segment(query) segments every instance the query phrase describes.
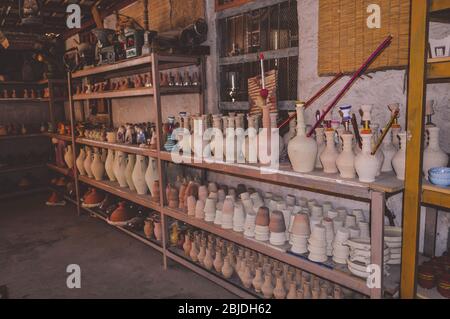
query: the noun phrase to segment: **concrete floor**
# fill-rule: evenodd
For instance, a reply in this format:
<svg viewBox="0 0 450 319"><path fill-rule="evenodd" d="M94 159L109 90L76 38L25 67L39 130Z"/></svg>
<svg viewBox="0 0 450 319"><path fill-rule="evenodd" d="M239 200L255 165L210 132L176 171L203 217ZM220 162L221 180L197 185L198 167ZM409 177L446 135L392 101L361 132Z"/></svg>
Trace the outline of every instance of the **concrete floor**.
<svg viewBox="0 0 450 319"><path fill-rule="evenodd" d="M167 271L162 270L162 257L160 253L108 225L103 221L86 216L77 217L75 207L69 203L66 207L48 207L44 205L47 194L40 194L28 197L13 199L0 204L0 285L7 285L10 298L187 298L191 299L214 298L236 298L236 296L182 266L172 263ZM70 264L78 264L81 268L81 289L68 289L66 285L67 274L66 267Z"/></svg>

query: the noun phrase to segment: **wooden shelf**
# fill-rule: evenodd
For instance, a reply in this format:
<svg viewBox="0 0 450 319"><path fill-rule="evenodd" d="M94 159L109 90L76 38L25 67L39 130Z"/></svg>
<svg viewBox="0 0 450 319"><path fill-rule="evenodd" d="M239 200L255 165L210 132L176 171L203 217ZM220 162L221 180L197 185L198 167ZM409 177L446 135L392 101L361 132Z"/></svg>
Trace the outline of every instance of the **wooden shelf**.
<svg viewBox="0 0 450 319"><path fill-rule="evenodd" d="M97 75L110 72L115 72L120 71L126 69L130 69L152 64L151 63L152 59L152 55L142 56L128 59L111 64L88 68L83 70L77 71L72 74L72 78L77 78L90 76ZM157 54L158 61L161 65L161 69L166 69L179 67L198 64L199 62L198 57L191 56L173 55Z"/></svg>
<svg viewBox="0 0 450 319"><path fill-rule="evenodd" d="M440 207L450 209L450 187L442 187L432 184L424 179L422 187L422 202L424 205L428 205Z"/></svg>
<svg viewBox="0 0 450 319"><path fill-rule="evenodd" d="M442 58L438 58L430 59L428 60L427 69L427 76L428 80L433 82L438 81L450 81L450 57L444 57Z"/></svg>
<svg viewBox="0 0 450 319"><path fill-rule="evenodd" d="M39 163L35 164L28 164L9 167L0 168L0 174L4 174L22 171L29 170L37 169L45 167L45 164Z"/></svg>
<svg viewBox="0 0 450 319"><path fill-rule="evenodd" d="M84 138L77 138L76 143L90 146L94 147L110 149L138 155L149 156L157 158L157 150L151 150L148 148L142 148L138 146L115 143L110 143L101 141L97 141Z"/></svg>
<svg viewBox="0 0 450 319"><path fill-rule="evenodd" d="M66 141L71 142L72 140L71 136L67 135L62 135L55 133L45 132L47 133L43 133L44 135L49 137L51 138L55 138L57 139Z"/></svg>
<svg viewBox="0 0 450 319"><path fill-rule="evenodd" d="M46 165L49 169L61 174L65 175L66 176L73 176L73 170L72 170L68 168L63 168L59 167L54 164L50 163L47 163Z"/></svg>
<svg viewBox="0 0 450 319"><path fill-rule="evenodd" d="M138 195L136 192L132 191L128 188L121 188L117 182L103 181L98 181L89 178L85 176L79 176L79 181L83 182L92 186L98 188L115 195L138 204L145 207L158 211L160 211L160 205L152 201L150 195Z"/></svg>
<svg viewBox="0 0 450 319"><path fill-rule="evenodd" d="M64 79L41 79L43 80L35 81L0 81L0 86L3 85L11 85L30 86L34 86L47 84L50 82L56 84L66 84L66 80Z"/></svg>
<svg viewBox="0 0 450 319"><path fill-rule="evenodd" d="M191 156L182 156L183 160L181 164L217 172L229 174L240 177L253 179L285 186L293 188L298 188L328 194L337 194L344 195L350 198L366 199L367 200L371 198L371 190L392 194L397 193L403 190L403 182L397 179L394 174L382 174L375 183L363 183L358 181L358 179L343 179L337 174L327 174L321 171L317 171L309 173L299 173L292 171L290 164L280 163L280 168L276 170L254 164L232 164L223 162L207 163L198 159L196 160ZM160 152L161 159L165 161L173 162L171 153L167 152Z"/></svg>
<svg viewBox="0 0 450 319"><path fill-rule="evenodd" d="M430 4L430 20L434 22L450 23L450 0L432 0Z"/></svg>
<svg viewBox="0 0 450 319"><path fill-rule="evenodd" d="M85 100L97 99L116 98L137 97L142 96L151 96L155 93L153 88L133 88L131 89L116 91L110 91L78 94L74 95L73 98L74 101ZM161 87L160 92L162 95L179 94L196 94L200 93L200 87Z"/></svg>
<svg viewBox="0 0 450 319"><path fill-rule="evenodd" d="M31 134L17 135L12 135L0 136L0 141L7 140L13 140L24 139L40 137L45 137L45 134L41 133L35 133Z"/></svg>

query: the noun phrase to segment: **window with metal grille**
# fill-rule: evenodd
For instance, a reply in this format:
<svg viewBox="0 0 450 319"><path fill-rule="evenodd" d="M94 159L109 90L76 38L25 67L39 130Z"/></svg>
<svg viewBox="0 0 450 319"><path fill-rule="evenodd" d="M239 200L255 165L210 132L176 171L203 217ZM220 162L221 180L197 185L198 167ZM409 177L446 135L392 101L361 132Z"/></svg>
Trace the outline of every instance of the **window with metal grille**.
<svg viewBox="0 0 450 319"><path fill-rule="evenodd" d="M293 106L297 96L298 48L299 41L298 34L297 0L276 0L268 1L262 0L247 4L243 7L234 8L217 13L218 22L219 83L220 110L243 110L248 109L247 79L260 74L260 66L257 53L265 53L265 71L278 69L278 109L285 109ZM234 86L235 92L230 94Z"/></svg>

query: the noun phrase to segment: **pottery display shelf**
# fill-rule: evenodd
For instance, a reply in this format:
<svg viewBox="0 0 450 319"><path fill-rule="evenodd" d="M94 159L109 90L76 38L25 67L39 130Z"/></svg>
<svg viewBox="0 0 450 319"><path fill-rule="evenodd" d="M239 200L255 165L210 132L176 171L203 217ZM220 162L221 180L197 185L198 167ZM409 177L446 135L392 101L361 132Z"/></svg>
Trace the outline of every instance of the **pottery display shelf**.
<svg viewBox="0 0 450 319"><path fill-rule="evenodd" d="M106 181L106 180L101 181L97 181L86 176L78 176L78 180L82 182L103 190L107 192L115 195L124 199L129 200L142 206L148 208L158 211L160 211L160 205L157 203L150 200L151 195L139 195L134 191L133 191L128 188L121 188L117 182Z"/></svg>
<svg viewBox="0 0 450 319"><path fill-rule="evenodd" d="M51 138L55 138L57 139L66 141L71 142L72 140L70 135L63 135L55 133L47 132L44 133L44 135Z"/></svg>
<svg viewBox="0 0 450 319"><path fill-rule="evenodd" d="M343 179L337 174L329 174L317 170L310 173L300 173L293 171L290 164L281 162L278 170L271 169L257 164L232 164L224 162L209 163L203 162L196 163L194 156L183 156L184 159L182 165L206 169L212 171L233 175L240 177L260 180L265 182L277 184L292 188L298 188L317 192L317 191L330 194L344 195L348 197L362 199L371 199L371 191L376 191L384 193L389 196L403 191L403 182L397 179L394 174L388 173L382 173L374 183L365 183L361 182L357 179ZM160 158L165 161L173 162L172 157L170 153L161 151Z"/></svg>
<svg viewBox="0 0 450 319"><path fill-rule="evenodd" d="M450 57L444 57L440 58L436 58L428 59L427 68L428 75L427 76L428 81L431 82L437 81L441 82L443 81L441 80L450 81Z"/></svg>
<svg viewBox="0 0 450 319"><path fill-rule="evenodd" d="M73 176L73 170L66 167L66 168L59 167L56 165L51 163L47 163L46 166L51 170L56 172L60 174L62 174L66 176Z"/></svg>
<svg viewBox="0 0 450 319"><path fill-rule="evenodd" d="M65 200L70 203L76 205L76 200L70 197L63 191L53 186L49 186L48 188L49 190L57 193L61 195L64 199Z"/></svg>
<svg viewBox="0 0 450 319"><path fill-rule="evenodd" d="M422 183L422 204L450 209L450 187L443 187L432 184L424 179Z"/></svg>
<svg viewBox="0 0 450 319"><path fill-rule="evenodd" d="M136 145L132 145L117 143L111 143L102 141L98 141L85 138L77 138L75 143L90 146L107 149L111 149L116 151L120 151L133 154L154 157L152 158L157 158L157 151L146 148L140 147Z"/></svg>

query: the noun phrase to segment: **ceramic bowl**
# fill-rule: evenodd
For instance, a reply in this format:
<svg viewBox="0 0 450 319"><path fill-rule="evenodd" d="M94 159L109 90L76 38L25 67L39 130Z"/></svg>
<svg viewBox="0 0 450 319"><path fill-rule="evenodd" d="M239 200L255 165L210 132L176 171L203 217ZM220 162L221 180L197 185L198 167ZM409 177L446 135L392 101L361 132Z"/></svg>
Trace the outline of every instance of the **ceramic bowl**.
<svg viewBox="0 0 450 319"><path fill-rule="evenodd" d="M429 176L437 177L442 178L446 178L450 179L450 167L437 167L435 168L431 168L428 172Z"/></svg>
<svg viewBox="0 0 450 319"><path fill-rule="evenodd" d="M431 176L429 176L429 181L433 184L439 186L446 187L450 186L450 178L444 177L446 178L441 177Z"/></svg>

